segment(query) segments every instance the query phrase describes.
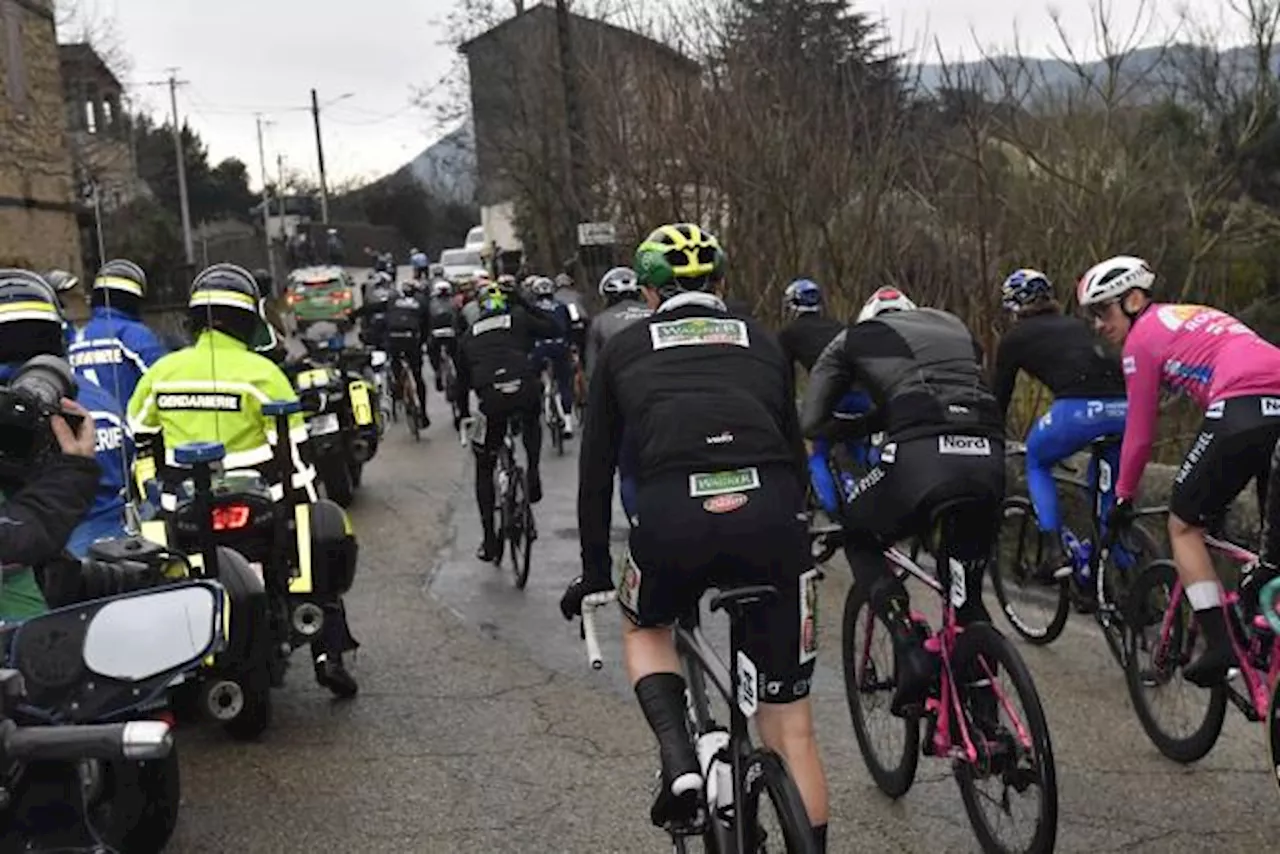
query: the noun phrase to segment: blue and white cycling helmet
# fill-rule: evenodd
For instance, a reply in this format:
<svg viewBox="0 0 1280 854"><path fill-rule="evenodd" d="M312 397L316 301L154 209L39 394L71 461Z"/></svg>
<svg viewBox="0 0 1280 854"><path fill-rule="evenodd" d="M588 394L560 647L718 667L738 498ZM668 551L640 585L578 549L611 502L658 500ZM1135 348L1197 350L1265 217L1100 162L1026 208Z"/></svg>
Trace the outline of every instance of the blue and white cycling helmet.
<svg viewBox="0 0 1280 854"><path fill-rule="evenodd" d="M554 295L557 288L555 281L546 276L539 276L530 283L529 288L530 293L536 297L548 297Z"/></svg>
<svg viewBox="0 0 1280 854"><path fill-rule="evenodd" d="M1053 297L1053 287L1047 276L1041 272L1030 268L1023 268L1015 271L1006 278L1001 289L1003 307L1007 310L1015 313L1027 306Z"/></svg>
<svg viewBox="0 0 1280 854"><path fill-rule="evenodd" d="M784 293L784 307L796 313L809 313L821 310L823 300L820 286L815 282L809 279L798 279L791 282L787 287Z"/></svg>

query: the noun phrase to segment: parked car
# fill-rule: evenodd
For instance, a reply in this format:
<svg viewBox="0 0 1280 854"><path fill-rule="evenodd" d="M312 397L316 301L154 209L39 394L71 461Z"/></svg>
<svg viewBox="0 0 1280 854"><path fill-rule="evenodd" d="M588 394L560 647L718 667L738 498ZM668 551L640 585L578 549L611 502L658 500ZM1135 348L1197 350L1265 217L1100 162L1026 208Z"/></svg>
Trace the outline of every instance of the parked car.
<svg viewBox="0 0 1280 854"><path fill-rule="evenodd" d="M335 266L325 266L299 269L290 273L286 301L300 325L318 321L344 321L355 306L353 281L345 269Z"/></svg>
<svg viewBox="0 0 1280 854"><path fill-rule="evenodd" d="M470 229L464 241L464 249L482 251L485 247L487 243L485 231L483 226L478 225Z"/></svg>
<svg viewBox="0 0 1280 854"><path fill-rule="evenodd" d="M478 249L470 248L445 249L441 254L439 263L443 266L445 278L451 281L457 281L472 276L475 270L486 267Z"/></svg>

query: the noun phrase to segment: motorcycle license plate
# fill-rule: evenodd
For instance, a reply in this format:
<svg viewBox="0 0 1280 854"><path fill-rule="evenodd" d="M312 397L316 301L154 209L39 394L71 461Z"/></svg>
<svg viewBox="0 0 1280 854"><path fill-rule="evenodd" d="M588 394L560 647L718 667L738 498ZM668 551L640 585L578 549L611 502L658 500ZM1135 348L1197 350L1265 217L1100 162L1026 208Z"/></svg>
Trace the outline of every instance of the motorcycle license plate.
<svg viewBox="0 0 1280 854"><path fill-rule="evenodd" d="M340 429L339 419L336 413L327 413L314 416L308 423L309 435L326 435L338 432Z"/></svg>
<svg viewBox="0 0 1280 854"><path fill-rule="evenodd" d="M349 394L355 423L360 426L366 426L373 423L373 414L369 396L368 385L360 381L349 384Z"/></svg>

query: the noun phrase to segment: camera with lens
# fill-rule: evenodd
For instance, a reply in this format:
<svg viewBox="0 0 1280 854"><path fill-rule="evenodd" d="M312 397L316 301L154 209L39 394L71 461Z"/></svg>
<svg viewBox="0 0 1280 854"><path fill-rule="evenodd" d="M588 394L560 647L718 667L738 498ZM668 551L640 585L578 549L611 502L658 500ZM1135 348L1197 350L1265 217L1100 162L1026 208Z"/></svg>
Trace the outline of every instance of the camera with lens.
<svg viewBox="0 0 1280 854"><path fill-rule="evenodd" d="M71 368L65 360L51 355L38 355L25 363L13 373L7 385L0 385L0 481L21 483L53 454L61 453L49 423L52 416L59 415L67 420L74 432L83 420L81 416L63 412L60 401L64 398L75 399L78 389Z"/></svg>

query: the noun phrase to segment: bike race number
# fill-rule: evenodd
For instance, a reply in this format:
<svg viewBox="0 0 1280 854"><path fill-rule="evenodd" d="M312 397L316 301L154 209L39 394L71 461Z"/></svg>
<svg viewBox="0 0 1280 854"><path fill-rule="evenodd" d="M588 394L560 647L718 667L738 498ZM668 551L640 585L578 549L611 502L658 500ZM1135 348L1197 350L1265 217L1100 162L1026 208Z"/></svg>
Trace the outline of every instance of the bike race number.
<svg viewBox="0 0 1280 854"><path fill-rule="evenodd" d="M737 701L740 709L747 718L753 717L758 708L758 674L756 666L746 654L740 650L737 655L738 686L737 691Z"/></svg>

